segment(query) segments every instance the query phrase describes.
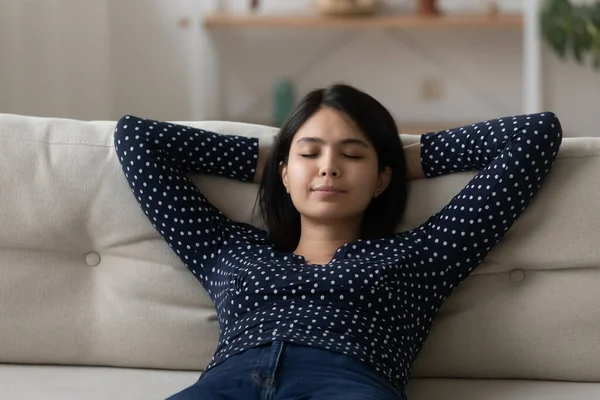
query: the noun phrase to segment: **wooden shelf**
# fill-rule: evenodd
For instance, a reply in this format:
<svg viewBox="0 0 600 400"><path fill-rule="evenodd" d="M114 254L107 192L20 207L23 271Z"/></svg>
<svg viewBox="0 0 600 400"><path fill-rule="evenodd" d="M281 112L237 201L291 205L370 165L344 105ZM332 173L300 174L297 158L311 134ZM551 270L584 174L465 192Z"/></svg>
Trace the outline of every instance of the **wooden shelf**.
<svg viewBox="0 0 600 400"><path fill-rule="evenodd" d="M422 16L411 14L407 14L360 17L332 17L308 15L229 14L225 13L209 15L204 19L204 25L208 28L521 28L523 24L523 16L519 13L491 15L477 13L463 14L453 14L434 16Z"/></svg>

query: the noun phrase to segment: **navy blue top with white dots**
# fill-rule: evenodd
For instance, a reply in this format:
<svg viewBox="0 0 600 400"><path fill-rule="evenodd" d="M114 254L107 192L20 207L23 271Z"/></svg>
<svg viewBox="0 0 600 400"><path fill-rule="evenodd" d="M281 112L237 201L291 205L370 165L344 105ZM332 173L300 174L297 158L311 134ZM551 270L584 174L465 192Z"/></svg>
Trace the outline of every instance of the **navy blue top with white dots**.
<svg viewBox="0 0 600 400"><path fill-rule="evenodd" d="M218 347L207 370L246 349L278 339L291 343L322 348L355 357L383 374L397 387L404 388L410 376L411 367L429 332L433 318L445 299L482 261L529 204L550 171L562 141L561 124L552 112L492 120L454 129L424 134L420 138L422 168L427 178L462 171L478 171L466 187L441 210L415 229L374 240L360 240L343 244L327 265L308 265L302 256L275 250L265 231L244 223L231 221L211 204L185 174L199 172L248 181L254 177L258 156L258 139L216 133L172 123L127 116L118 121L114 134L115 149L132 192L150 221L185 265L207 290L216 307L220 329Z"/></svg>

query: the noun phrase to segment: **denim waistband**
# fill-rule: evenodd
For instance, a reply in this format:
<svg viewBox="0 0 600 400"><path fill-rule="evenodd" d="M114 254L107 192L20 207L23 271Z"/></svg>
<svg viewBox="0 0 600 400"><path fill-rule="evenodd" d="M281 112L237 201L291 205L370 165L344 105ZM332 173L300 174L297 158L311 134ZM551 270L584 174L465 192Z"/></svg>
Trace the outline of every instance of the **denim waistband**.
<svg viewBox="0 0 600 400"><path fill-rule="evenodd" d="M229 386L244 387L244 395L239 399L281 400L309 395L334 400L338 398L346 400L357 399L366 399L405 400L404 391L396 387L381 373L359 360L350 356L320 348L292 344L281 340L275 340L269 343L249 349L231 357L203 374L196 384L214 389L214 385L221 385L227 380Z"/></svg>

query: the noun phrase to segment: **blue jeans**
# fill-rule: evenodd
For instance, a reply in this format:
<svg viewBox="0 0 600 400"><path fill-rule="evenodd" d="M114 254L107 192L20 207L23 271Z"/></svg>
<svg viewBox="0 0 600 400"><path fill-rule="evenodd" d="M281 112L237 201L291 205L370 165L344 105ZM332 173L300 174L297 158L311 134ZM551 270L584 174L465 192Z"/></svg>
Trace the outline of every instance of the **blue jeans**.
<svg viewBox="0 0 600 400"><path fill-rule="evenodd" d="M359 360L352 357L322 349L296 345L277 340L268 344L249 349L232 357L202 374L194 385L168 398L167 400L339 400L405 400L403 392L393 386L385 376Z"/></svg>

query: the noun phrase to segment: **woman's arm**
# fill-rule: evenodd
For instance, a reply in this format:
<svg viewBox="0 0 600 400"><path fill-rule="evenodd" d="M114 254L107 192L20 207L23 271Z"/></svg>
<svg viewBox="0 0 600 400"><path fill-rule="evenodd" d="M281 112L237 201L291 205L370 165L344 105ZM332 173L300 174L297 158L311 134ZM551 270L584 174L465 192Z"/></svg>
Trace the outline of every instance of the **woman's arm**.
<svg viewBox="0 0 600 400"><path fill-rule="evenodd" d="M549 112L537 114L516 116L487 121L459 128L421 135L422 167L425 177L430 178L456 172L480 170L459 194L442 210L429 218L425 223L409 232L400 234L404 248L407 266L412 267L408 273L428 280L432 286L445 291L450 290L470 274L504 235L530 203L547 176L555 159L562 141L561 125L555 114Z"/></svg>
<svg viewBox="0 0 600 400"><path fill-rule="evenodd" d="M262 178L264 171L265 165L270 153L270 149L267 147L259 145L258 156L256 171L253 178L253 182L259 184L261 183Z"/></svg>
<svg viewBox="0 0 600 400"><path fill-rule="evenodd" d="M405 146L404 149L406 161L407 173L407 180L413 180L426 178L425 177L422 167L421 152L421 145L420 141L410 145Z"/></svg>
<svg viewBox="0 0 600 400"><path fill-rule="evenodd" d="M118 121L114 135L115 150L131 189L140 206L154 227L188 268L204 284L223 242L232 234L232 223L207 200L193 183L185 174L189 172L201 172L250 182L255 175L258 153L258 139L226 135L171 123L144 119L133 116L125 116Z"/></svg>

